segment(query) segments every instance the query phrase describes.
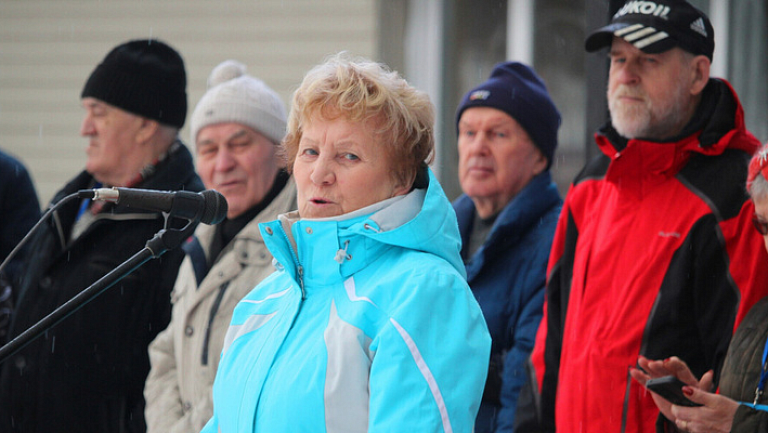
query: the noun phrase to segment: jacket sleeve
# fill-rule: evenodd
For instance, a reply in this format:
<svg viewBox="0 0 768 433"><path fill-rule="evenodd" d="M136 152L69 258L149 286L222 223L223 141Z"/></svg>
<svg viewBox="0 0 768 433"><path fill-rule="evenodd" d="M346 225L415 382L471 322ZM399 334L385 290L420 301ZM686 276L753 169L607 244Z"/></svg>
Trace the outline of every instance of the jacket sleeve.
<svg viewBox="0 0 768 433"><path fill-rule="evenodd" d="M374 353L369 375L369 433L401 431L436 432L472 432L485 383L490 353L490 337L482 313L467 284L456 274L449 275L437 273L407 281L401 289L402 293L422 293L407 297L398 303L387 324L373 339L370 348Z"/></svg>
<svg viewBox="0 0 768 433"><path fill-rule="evenodd" d="M518 402L514 423L514 432L555 432L555 399L557 390L563 325L572 275L572 266L578 232L576 228L569 204L569 194L560 215L549 258L546 288L542 320L537 331L535 344L530 360L531 373L527 374L528 380L523 386Z"/></svg>
<svg viewBox="0 0 768 433"><path fill-rule="evenodd" d="M510 329L512 345L506 354L503 372L501 394L501 408L497 420L496 433L512 433L519 393L527 378L525 363L529 357L533 348L537 330L542 318L544 293L544 279L545 271L543 267L538 271L542 274L541 281L537 281L534 287L528 288L521 313L516 316L515 322L510 324Z"/></svg>
<svg viewBox="0 0 768 433"><path fill-rule="evenodd" d="M200 433L219 433L218 421L216 417L215 412L214 414L211 418L206 424L203 428Z"/></svg>
<svg viewBox="0 0 768 433"><path fill-rule="evenodd" d="M173 339L173 322L166 329L159 334L149 347L149 352L151 367L145 386L144 394L146 402L145 415L148 433L165 433L179 431L192 431L189 416L184 416L177 376L176 362Z"/></svg>
<svg viewBox="0 0 768 433"><path fill-rule="evenodd" d="M733 432L768 433L768 412L754 409L745 405L740 405L736 412L731 430Z"/></svg>

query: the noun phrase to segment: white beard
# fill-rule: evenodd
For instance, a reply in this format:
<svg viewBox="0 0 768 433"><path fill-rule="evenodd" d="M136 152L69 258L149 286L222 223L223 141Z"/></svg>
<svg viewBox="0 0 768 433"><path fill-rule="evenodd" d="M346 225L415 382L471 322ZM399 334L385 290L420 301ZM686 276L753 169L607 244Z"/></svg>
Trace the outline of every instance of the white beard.
<svg viewBox="0 0 768 433"><path fill-rule="evenodd" d="M617 86L612 95L609 88L608 95L609 108L613 126L619 134L628 139L637 138L660 139L670 138L680 132L685 125L689 111L690 100L687 96L688 92L681 79L680 85L675 86L676 92L663 101L652 102L641 88L634 88L624 85ZM641 98L643 102L624 103L618 96L627 95Z"/></svg>

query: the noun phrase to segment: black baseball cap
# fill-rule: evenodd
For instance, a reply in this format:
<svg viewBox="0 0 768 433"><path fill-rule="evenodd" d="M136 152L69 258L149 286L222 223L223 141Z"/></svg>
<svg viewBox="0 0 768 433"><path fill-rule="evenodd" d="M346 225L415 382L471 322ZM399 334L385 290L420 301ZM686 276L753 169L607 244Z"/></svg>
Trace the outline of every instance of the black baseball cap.
<svg viewBox="0 0 768 433"><path fill-rule="evenodd" d="M714 30L710 21L704 13L686 1L680 0L666 0L646 1L632 0L626 2L613 17L609 24L594 31L586 39L585 48L589 53L611 45L614 36L620 37L646 53L653 54L664 52L676 46L695 55L705 55L712 61L714 49Z"/></svg>

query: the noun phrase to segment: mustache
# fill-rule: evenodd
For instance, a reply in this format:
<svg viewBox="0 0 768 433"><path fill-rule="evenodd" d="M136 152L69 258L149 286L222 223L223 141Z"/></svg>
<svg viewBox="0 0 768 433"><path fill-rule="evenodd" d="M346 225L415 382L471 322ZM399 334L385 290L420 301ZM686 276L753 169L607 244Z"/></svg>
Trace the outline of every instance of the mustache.
<svg viewBox="0 0 768 433"><path fill-rule="evenodd" d="M624 97L637 98L645 100L647 96L643 90L636 87L632 87L624 85L620 85L615 88L611 96L613 98L619 98Z"/></svg>

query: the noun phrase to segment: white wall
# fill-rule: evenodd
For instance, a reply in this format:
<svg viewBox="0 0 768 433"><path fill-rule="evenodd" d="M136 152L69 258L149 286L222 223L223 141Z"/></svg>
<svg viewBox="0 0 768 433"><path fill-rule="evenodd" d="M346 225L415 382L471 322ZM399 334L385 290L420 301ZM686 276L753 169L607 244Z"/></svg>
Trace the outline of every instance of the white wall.
<svg viewBox="0 0 768 433"><path fill-rule="evenodd" d="M0 0L0 148L20 158L32 173L43 208L59 187L83 168L86 140L78 135L83 112L79 105L82 86L93 69L113 47L129 39L156 37L177 48L187 66L189 114L204 92L206 79L212 68L226 58L236 58L249 66L248 72L264 80L278 92L288 107L291 94L307 70L328 55L344 49L369 58L375 55L377 27L375 0L102 0ZM185 126L181 137L188 143L188 130Z"/></svg>

